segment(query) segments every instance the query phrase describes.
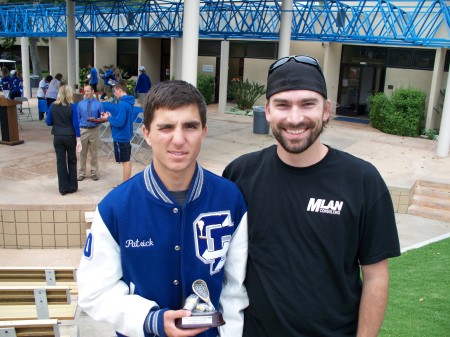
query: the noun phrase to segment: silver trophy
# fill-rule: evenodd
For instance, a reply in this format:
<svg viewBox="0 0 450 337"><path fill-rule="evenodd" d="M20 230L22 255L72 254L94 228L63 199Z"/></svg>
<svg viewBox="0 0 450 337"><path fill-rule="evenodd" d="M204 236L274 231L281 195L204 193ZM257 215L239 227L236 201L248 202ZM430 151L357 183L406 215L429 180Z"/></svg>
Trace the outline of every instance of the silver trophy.
<svg viewBox="0 0 450 337"><path fill-rule="evenodd" d="M184 317L180 319L176 319L175 323L178 328L184 329L206 327L216 327L225 324L221 313L216 310L209 297L209 291L206 282L203 280L197 280L193 282L192 287L194 293L187 297L183 309L191 311L192 315L188 317Z"/></svg>

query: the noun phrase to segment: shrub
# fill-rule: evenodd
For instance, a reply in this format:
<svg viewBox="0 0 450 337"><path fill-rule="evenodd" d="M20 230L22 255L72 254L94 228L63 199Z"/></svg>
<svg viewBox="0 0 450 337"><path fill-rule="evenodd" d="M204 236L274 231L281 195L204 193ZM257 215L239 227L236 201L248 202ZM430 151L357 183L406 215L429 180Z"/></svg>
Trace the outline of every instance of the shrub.
<svg viewBox="0 0 450 337"><path fill-rule="evenodd" d="M425 102L426 94L417 89L411 88L401 88L394 91L390 100L383 92L369 97L370 105L370 109L369 114L372 126L377 129L385 133L403 136L410 136L414 137L420 135L420 127L424 120Z"/></svg>
<svg viewBox="0 0 450 337"><path fill-rule="evenodd" d="M88 83L88 77L86 77L90 74L90 70L86 67L87 68L80 68L79 73L79 87L82 88Z"/></svg>
<svg viewBox="0 0 450 337"><path fill-rule="evenodd" d="M249 83L248 78L245 82L237 81L232 81L229 87L229 96L233 98L236 102L237 106L240 110L246 110L251 109L258 98L266 93L265 86L253 81Z"/></svg>
<svg viewBox="0 0 450 337"><path fill-rule="evenodd" d="M197 87L200 92L203 96L205 100L206 104L211 104L213 100L214 88L215 88L214 77L210 75L200 74L197 79Z"/></svg>

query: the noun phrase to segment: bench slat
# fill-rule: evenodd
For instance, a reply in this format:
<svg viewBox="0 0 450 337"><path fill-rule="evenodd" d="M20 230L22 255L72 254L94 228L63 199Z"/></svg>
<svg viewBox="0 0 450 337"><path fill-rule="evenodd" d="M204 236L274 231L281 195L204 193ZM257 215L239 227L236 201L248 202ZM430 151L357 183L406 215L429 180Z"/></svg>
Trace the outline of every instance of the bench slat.
<svg viewBox="0 0 450 337"><path fill-rule="evenodd" d="M31 304L36 304L35 300L36 298L35 294L35 290L45 291L48 304L61 304L70 303L71 299L70 296L69 287L65 286L0 286L0 305L8 305Z"/></svg>
<svg viewBox="0 0 450 337"><path fill-rule="evenodd" d="M43 320L24 320L4 321L0 321L0 329L5 328L14 328L17 337L58 337L59 333L58 320L54 319L48 319Z"/></svg>
<svg viewBox="0 0 450 337"><path fill-rule="evenodd" d="M0 306L0 321L15 320L30 320L37 319L36 305L6 305L4 306ZM77 306L74 302L70 304L53 304L48 306L50 319L73 320L75 316Z"/></svg>

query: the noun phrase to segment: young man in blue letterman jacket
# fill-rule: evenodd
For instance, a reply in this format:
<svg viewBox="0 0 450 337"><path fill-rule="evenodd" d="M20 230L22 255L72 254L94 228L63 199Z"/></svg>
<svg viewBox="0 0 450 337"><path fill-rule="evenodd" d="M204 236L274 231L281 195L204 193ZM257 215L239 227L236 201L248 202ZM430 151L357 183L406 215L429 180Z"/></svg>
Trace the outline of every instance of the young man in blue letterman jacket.
<svg viewBox="0 0 450 337"><path fill-rule="evenodd" d="M183 81L160 82L147 96L144 107L144 125L142 129L147 143L152 147L153 160L150 166L113 190L98 204L91 230L88 236L78 272L79 306L94 319L111 323L119 336L173 336L236 337L242 335L243 311L249 303L244 283L247 258L247 217L246 203L239 189L231 182L213 174L199 166L196 161L202 142L206 135L206 106L203 98L196 88ZM190 311L181 309L186 298L192 293L192 282L202 278L207 284L213 305L221 311L226 324L218 328L177 329L175 319L191 315Z"/></svg>

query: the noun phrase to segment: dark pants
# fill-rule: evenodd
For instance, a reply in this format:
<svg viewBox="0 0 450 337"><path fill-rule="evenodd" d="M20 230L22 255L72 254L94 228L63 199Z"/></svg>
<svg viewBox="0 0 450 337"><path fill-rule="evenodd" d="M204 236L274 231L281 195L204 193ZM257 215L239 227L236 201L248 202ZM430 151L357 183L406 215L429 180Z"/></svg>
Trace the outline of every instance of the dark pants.
<svg viewBox="0 0 450 337"><path fill-rule="evenodd" d="M51 104L55 101L57 100L54 98L46 98L47 103L47 107L49 108Z"/></svg>
<svg viewBox="0 0 450 337"><path fill-rule="evenodd" d="M54 136L53 144L55 149L57 165L58 184L59 192L62 193L72 193L78 190L77 171L76 140L76 136Z"/></svg>

